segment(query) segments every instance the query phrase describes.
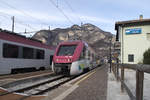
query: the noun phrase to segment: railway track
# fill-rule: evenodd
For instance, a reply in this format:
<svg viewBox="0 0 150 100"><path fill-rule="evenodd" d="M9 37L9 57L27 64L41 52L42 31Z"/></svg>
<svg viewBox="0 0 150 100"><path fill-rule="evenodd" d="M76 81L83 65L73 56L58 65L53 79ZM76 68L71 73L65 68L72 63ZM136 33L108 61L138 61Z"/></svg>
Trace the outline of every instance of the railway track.
<svg viewBox="0 0 150 100"><path fill-rule="evenodd" d="M24 94L24 96L20 98L16 99L17 100L23 100L32 96L37 95L44 95L48 92L51 91L56 88L62 85L63 84L64 84L77 77L78 76L73 77L59 76L57 77L52 79L51 77L49 80L48 80L38 83L22 88L14 90L10 89L12 91L5 92L0 94L0 96L6 96L10 94L17 93Z"/></svg>
<svg viewBox="0 0 150 100"><path fill-rule="evenodd" d="M13 90L13 88L9 90L11 90L13 91L11 91L4 93L0 94L0 96L6 95L11 93L18 92L23 92L29 90L30 90L41 85L45 85L44 84L52 82L60 79L64 77L65 76L60 76L55 78L53 78L55 79L51 78L48 80L38 83L36 83L26 87L17 89L15 90L16 89Z"/></svg>
<svg viewBox="0 0 150 100"><path fill-rule="evenodd" d="M9 78L14 79L18 79L25 78L33 76L33 77L38 75L52 73L52 71L50 70L43 70L45 71L41 71L31 72L26 73L12 74L0 75L0 80L6 79L8 78L11 79Z"/></svg>
<svg viewBox="0 0 150 100"><path fill-rule="evenodd" d="M74 77L63 77L63 78L58 80L54 82L48 83L42 86L35 88L33 89L38 91L35 92L33 93L28 92L30 91L26 91L24 92L28 94L28 95L18 99L19 100L25 100L25 99L30 97L34 95L41 95L47 92L49 92L62 85L68 82L77 77L78 76Z"/></svg>

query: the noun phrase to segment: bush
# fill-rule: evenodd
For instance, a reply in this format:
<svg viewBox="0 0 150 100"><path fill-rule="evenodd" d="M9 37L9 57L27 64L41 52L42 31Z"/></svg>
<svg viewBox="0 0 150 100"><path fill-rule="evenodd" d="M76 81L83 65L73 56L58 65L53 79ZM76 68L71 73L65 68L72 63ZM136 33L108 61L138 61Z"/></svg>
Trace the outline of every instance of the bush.
<svg viewBox="0 0 150 100"><path fill-rule="evenodd" d="M150 48L144 52L143 57L143 64L150 64Z"/></svg>

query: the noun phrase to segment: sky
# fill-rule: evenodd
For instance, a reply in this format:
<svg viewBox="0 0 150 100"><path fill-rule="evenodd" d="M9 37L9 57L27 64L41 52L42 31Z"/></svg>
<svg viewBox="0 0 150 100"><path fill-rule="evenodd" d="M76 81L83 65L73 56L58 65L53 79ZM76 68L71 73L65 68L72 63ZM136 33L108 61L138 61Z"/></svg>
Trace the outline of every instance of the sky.
<svg viewBox="0 0 150 100"><path fill-rule="evenodd" d="M123 21L130 20L139 19L139 15L143 14L143 18L150 18L150 10L149 6L150 2L149 0L0 0L0 28L12 31L12 16L16 17L15 18L14 23L15 21L15 32L19 33L28 32L33 32L43 29L49 29L50 25L50 29L59 28L66 28L71 26L75 24L80 25L81 25L81 21L84 25L86 23L90 23L96 26L105 31L110 32L113 34L116 34L116 31L114 30L115 22L118 21Z"/></svg>

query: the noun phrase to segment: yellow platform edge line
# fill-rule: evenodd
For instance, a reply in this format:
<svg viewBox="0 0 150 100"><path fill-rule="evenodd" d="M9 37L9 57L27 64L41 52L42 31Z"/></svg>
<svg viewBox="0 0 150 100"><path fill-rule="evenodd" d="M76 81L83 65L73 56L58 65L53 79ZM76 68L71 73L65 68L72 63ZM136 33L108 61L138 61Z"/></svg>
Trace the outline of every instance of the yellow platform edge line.
<svg viewBox="0 0 150 100"><path fill-rule="evenodd" d="M97 71L94 71L90 73L84 77L80 80L75 83L74 85L77 85L83 81L96 72Z"/></svg>

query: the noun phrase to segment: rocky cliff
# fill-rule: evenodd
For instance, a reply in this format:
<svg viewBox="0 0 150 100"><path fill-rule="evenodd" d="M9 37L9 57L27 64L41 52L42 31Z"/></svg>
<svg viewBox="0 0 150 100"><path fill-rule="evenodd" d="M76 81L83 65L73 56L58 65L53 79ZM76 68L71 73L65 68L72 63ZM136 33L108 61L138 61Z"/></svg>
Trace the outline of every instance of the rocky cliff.
<svg viewBox="0 0 150 100"><path fill-rule="evenodd" d="M87 42L91 47L95 49L95 50L101 57L109 55L108 54L110 42L110 37L114 37L112 38L112 42L114 42L115 38L116 37L109 32L106 32L102 30L94 25L90 24L83 24L82 26L74 25L72 27L64 29L58 28L57 28L53 30L41 30L35 34L32 38L39 40L46 44L56 46L59 42L63 41L72 40L78 39L79 40L83 40Z"/></svg>

